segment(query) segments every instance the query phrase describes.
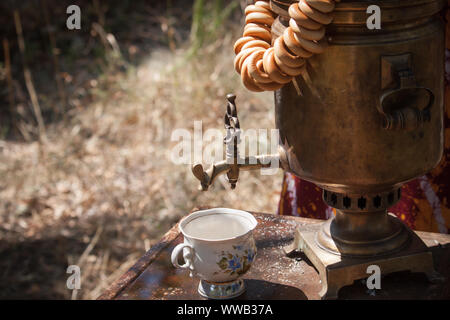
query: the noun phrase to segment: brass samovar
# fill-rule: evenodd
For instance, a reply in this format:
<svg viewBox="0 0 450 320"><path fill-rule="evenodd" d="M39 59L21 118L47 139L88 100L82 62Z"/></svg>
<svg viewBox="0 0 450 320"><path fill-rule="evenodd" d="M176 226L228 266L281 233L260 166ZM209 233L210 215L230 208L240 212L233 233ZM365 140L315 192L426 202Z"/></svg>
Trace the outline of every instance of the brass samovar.
<svg viewBox="0 0 450 320"><path fill-rule="evenodd" d="M446 4L443 0L370 1L381 8L381 29L368 29L366 24L368 1L343 1L335 7L332 23L326 29L328 45L324 53L309 58L306 72L275 92L276 125L280 133L280 154L227 161L214 165L206 172L200 164L193 165L193 171L205 190L219 174L226 173L234 185L240 169L251 169L267 166L267 157L277 158L282 168L305 180L312 182L323 189L323 200L337 211L335 217L307 231L298 228L294 247L303 251L320 273L323 286L321 294L322 298L336 298L339 289L357 279L366 278L368 265L378 265L384 274L404 270L434 275L432 256L421 239L398 219L386 211L401 198L401 184L425 174L437 165L443 154L443 138L444 42L444 25L439 14ZM294 0L271 0L271 9L279 15L271 28L273 40L288 26L289 17L287 9ZM237 119L233 97L229 97L228 119Z"/></svg>

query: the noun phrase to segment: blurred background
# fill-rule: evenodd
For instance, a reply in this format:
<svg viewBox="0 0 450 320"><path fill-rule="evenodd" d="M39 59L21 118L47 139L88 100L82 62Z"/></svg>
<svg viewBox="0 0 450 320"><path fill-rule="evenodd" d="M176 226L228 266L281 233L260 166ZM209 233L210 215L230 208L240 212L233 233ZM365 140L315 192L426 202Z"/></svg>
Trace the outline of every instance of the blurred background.
<svg viewBox="0 0 450 320"><path fill-rule="evenodd" d="M189 165L175 165L170 160L170 151L177 142L170 141L173 130L183 128L193 132L194 121L203 121L203 131L212 128L223 130L223 118L226 107L225 95L233 91L237 96L237 105L242 129L274 128L273 93L251 93L244 89L233 67L233 43L242 34L245 0L155 0L149 1L53 0L0 1L0 258L0 299L95 299L182 217L196 207L221 206L274 213L277 207L283 172L273 176L261 176L259 172L242 172L236 189L232 190L222 177L209 192L200 192ZM68 30L66 9L73 3L81 8L81 30ZM67 290L67 267L74 264L81 267L81 290Z"/></svg>

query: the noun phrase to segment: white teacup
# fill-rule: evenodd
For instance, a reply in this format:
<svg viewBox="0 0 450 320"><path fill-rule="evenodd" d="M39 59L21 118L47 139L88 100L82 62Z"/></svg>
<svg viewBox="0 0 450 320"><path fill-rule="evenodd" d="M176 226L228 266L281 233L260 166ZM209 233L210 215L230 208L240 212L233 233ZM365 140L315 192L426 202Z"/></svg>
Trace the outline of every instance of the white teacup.
<svg viewBox="0 0 450 320"><path fill-rule="evenodd" d="M245 292L244 282L239 277L248 271L256 255L256 247L253 235L253 231L257 224L256 219L249 213L244 211L225 208L215 208L195 212L182 219L179 225L179 230L184 236L184 242L176 246L173 250L171 257L172 264L178 268L185 268L191 270L191 276L198 276L201 280L199 286L199 293L203 296L215 299L223 299L235 297ZM184 265L179 265L178 260L181 251L185 261Z"/></svg>

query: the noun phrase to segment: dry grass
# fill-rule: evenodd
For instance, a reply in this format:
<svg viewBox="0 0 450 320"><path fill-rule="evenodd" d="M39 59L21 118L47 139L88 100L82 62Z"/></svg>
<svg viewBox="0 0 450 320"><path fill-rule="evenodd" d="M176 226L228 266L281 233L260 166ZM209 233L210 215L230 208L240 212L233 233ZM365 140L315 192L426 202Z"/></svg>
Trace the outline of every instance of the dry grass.
<svg viewBox="0 0 450 320"><path fill-rule="evenodd" d="M113 281L127 269L181 217L197 206L223 206L258 211L275 212L281 185L281 171L275 176L260 176L259 172L242 173L237 188L232 192L224 179L216 182L214 189L204 193L197 190L198 184L187 165L176 165L169 161L169 152L175 143L170 140L172 131L177 128L185 128L192 131L195 120L203 120L203 129L222 128L226 103L224 97L229 92L236 92L241 127L246 128L274 128L274 122L272 93L252 94L244 90L233 68L232 44L237 34L231 32L218 41L203 47L195 58L184 60L186 50L155 49L143 63L136 67L128 67L125 73L107 73L100 79L91 83L92 102L79 108L70 119L46 127L47 142L28 142L0 141L0 254L4 257L0 263L0 298L73 298L94 299ZM79 264L82 275L81 290L74 294L66 288L66 267L72 264Z"/></svg>

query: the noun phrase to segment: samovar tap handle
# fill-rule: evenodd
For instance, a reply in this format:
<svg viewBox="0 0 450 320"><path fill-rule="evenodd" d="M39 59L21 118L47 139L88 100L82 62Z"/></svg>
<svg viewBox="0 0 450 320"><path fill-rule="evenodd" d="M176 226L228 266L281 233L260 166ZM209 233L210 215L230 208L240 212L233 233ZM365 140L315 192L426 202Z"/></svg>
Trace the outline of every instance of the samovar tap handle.
<svg viewBox="0 0 450 320"><path fill-rule="evenodd" d="M227 109L224 120L226 132L226 136L224 139L224 143L226 147L226 162L230 165L230 169L227 173L227 177L232 189L234 189L238 180L239 176L239 170L238 159L240 158L238 146L240 142L240 133L241 133L239 120L237 116L237 108L235 102L236 96L233 94L228 94L227 97L228 102Z"/></svg>

